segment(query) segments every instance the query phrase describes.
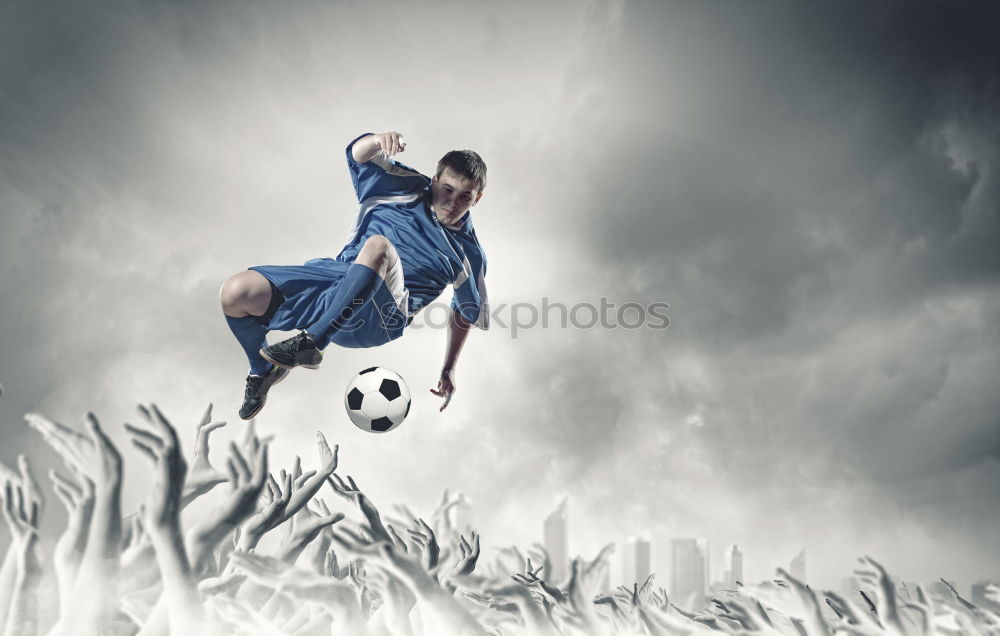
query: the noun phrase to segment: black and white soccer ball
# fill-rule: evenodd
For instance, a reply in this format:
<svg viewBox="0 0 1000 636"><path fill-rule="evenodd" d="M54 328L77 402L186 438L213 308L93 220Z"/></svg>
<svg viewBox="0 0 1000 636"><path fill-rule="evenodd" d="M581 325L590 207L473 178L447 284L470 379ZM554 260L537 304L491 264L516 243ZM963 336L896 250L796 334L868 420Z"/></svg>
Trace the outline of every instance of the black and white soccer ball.
<svg viewBox="0 0 1000 636"><path fill-rule="evenodd" d="M365 431L381 433L390 431L400 425L408 414L411 403L411 395L405 381L397 374L391 370L379 367L371 367L358 373L348 384L345 393L345 405L347 413L354 424Z"/></svg>

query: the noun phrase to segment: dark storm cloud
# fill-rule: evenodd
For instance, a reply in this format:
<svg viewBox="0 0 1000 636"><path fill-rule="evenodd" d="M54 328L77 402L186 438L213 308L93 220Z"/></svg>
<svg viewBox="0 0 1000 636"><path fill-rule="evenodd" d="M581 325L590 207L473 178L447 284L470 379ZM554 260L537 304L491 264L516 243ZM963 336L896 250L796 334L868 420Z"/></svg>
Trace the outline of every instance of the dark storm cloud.
<svg viewBox="0 0 1000 636"><path fill-rule="evenodd" d="M837 3L825 6L628 3L611 41L581 55L564 90L581 98L554 137L573 143L571 166L547 166L548 177L575 185L568 204L550 207L554 225L575 233L587 248L591 286L620 299L671 303L670 343L651 333L614 341L617 356L660 378L660 388L643 395L658 405L641 426L620 416L597 443L630 438L636 445L617 446L620 457L659 448L655 460L634 462L631 484L673 479L680 470L691 483L697 472L684 458L701 452L714 468L701 484L722 483L729 503L736 492L756 502L782 501L781 508L816 505L816 500L865 491L875 506L907 506L907 523L949 533L946 509L967 515L960 542L986 540L980 529L996 524L996 491L990 487L966 488L960 504L945 494L974 472L996 481L1000 407L990 381L1000 369L1000 310L995 289L1000 268L1000 121L1000 52L990 44L996 10L987 5ZM582 336L569 364L618 401L628 402L629 383L615 375L619 368L589 359L590 339ZM685 350L702 359L709 385L684 386L690 371L674 357ZM845 536L878 521L860 508L850 522L838 522ZM585 418L592 407L566 387L557 395L582 406L565 420ZM676 511L696 528L700 502L677 501ZM608 72L598 91L580 90L590 68ZM704 426L682 425L695 412ZM545 432L531 437L549 444Z"/></svg>
<svg viewBox="0 0 1000 636"><path fill-rule="evenodd" d="M628 266L653 265L666 274L656 283L671 286L676 307L693 308L711 301L704 333L741 339L784 330L797 303L821 300L835 280L850 273L859 256L874 250L886 260L861 275L881 277L883 268L900 267L878 286L902 303L924 295L928 284L992 280L1000 271L995 245L1000 239L996 180L985 167L997 159L998 54L987 45L990 20L981 11L956 11L950 6L889 8L837 3L836 8L787 10L745 5L628 6L623 29L631 35L612 50L607 66L617 69L593 120L606 118L611 125L588 130L588 143L601 149L600 186L591 188L595 210L610 210L584 229L606 260ZM684 271L696 276L701 299L676 298ZM684 35L695 22L714 38ZM966 163L960 158L969 144L979 151Z"/></svg>

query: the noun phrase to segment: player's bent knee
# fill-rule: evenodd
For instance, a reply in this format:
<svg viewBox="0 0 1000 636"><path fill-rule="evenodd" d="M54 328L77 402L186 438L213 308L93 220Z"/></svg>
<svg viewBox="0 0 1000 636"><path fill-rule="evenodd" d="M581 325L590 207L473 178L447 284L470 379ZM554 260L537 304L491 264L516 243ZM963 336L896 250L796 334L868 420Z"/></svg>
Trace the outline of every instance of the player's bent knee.
<svg viewBox="0 0 1000 636"><path fill-rule="evenodd" d="M220 290L220 301L225 312L246 313L253 314L263 304L265 308L270 299L271 292L269 282L263 275L251 270L246 270L228 278Z"/></svg>
<svg viewBox="0 0 1000 636"><path fill-rule="evenodd" d="M386 270L396 257L394 247L389 239L381 235L374 235L367 238L363 247L358 257L358 261L380 272Z"/></svg>

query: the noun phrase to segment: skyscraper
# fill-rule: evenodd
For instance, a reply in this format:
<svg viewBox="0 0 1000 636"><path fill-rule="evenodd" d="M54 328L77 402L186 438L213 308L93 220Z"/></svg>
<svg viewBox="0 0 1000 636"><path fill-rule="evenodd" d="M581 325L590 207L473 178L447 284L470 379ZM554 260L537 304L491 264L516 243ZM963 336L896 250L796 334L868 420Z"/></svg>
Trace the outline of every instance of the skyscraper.
<svg viewBox="0 0 1000 636"><path fill-rule="evenodd" d="M550 562L543 573L545 579L554 585L566 579L568 575L568 547L567 500L563 499L559 506L544 520L544 534L543 545L548 553Z"/></svg>
<svg viewBox="0 0 1000 636"><path fill-rule="evenodd" d="M631 537L624 542L622 557L622 584L630 588L636 581L641 585L651 573L651 543L643 539L635 537Z"/></svg>
<svg viewBox="0 0 1000 636"><path fill-rule="evenodd" d="M670 593L679 606L688 608L699 607L703 602L706 589L708 567L707 542L693 538L671 539L671 570Z"/></svg>
<svg viewBox="0 0 1000 636"><path fill-rule="evenodd" d="M724 556L725 572L724 583L728 589L735 589L737 580L742 583L744 579L743 564L743 553L736 544L731 544L725 551Z"/></svg>
<svg viewBox="0 0 1000 636"><path fill-rule="evenodd" d="M998 586L998 583L986 581L981 581L973 584L971 588L971 602L978 607L995 612L1000 612L1000 602L995 601L988 596L989 586Z"/></svg>

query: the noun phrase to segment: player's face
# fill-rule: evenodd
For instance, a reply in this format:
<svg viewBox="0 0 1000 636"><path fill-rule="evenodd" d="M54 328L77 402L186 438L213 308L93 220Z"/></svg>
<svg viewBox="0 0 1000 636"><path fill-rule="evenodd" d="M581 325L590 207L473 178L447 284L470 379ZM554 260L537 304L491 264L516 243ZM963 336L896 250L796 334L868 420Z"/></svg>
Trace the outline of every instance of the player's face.
<svg viewBox="0 0 1000 636"><path fill-rule="evenodd" d="M432 207L439 220L445 223L452 223L458 220L473 206L478 202L482 195L482 191L476 188L472 182L446 168L432 180L432 192L433 196Z"/></svg>

